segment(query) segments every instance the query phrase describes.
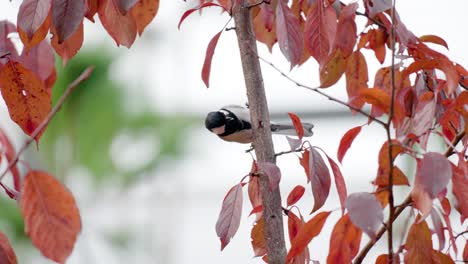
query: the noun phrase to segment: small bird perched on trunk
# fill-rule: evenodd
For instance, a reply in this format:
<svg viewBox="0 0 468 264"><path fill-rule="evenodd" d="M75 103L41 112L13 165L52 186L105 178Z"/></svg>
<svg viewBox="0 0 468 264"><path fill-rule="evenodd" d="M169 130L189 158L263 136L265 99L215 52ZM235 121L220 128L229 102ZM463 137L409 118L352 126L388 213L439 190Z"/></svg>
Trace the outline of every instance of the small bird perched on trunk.
<svg viewBox="0 0 468 264"><path fill-rule="evenodd" d="M218 111L208 113L205 122L206 128L224 140L241 143L251 143L253 139L252 128L248 109L237 105L229 105L223 107ZM297 135L294 126L291 124L285 124L271 123L270 127L273 134L288 135L294 136ZM302 123L304 130L304 136L309 137L313 135L312 128L313 130L314 125L309 123Z"/></svg>

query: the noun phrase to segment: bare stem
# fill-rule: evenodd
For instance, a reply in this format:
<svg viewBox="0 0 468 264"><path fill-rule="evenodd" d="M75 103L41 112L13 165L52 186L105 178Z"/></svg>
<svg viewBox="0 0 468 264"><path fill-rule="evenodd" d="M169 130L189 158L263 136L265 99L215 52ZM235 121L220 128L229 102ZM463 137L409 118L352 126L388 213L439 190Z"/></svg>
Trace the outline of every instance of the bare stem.
<svg viewBox="0 0 468 264"><path fill-rule="evenodd" d="M27 148L36 138L41 132L47 126L51 120L60 109L67 98L71 93L80 83L88 78L92 72L94 67L90 66L76 79L69 85L52 110L35 130L22 146L16 154L14 158L10 161L7 168L3 172L0 176L0 182L4 178L7 173L15 166L18 161L20 156Z"/></svg>

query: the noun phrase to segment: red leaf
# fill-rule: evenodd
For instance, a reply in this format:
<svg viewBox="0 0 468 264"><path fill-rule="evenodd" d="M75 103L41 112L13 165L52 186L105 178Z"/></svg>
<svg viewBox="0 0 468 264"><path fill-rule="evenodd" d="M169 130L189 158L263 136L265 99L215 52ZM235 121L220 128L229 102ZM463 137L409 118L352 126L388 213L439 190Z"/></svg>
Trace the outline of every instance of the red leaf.
<svg viewBox="0 0 468 264"><path fill-rule="evenodd" d="M118 46L122 45L128 48L130 48L134 42L136 37L137 31L137 25L134 18L131 14L122 15L117 9L114 5L112 0L101 0L104 2L100 2L98 11L99 17L104 27L108 33L114 40Z"/></svg>
<svg viewBox="0 0 468 264"><path fill-rule="evenodd" d="M301 253L305 249L312 239L318 235L322 229L323 225L324 225L326 220L330 213L331 212L321 212L314 217L305 224L299 231L291 243L291 248L288 253L286 259L286 263L289 263L293 258Z"/></svg>
<svg viewBox="0 0 468 264"><path fill-rule="evenodd" d="M331 182L330 175L329 171L323 159L316 149L312 148L310 150L309 166L310 170L309 172L314 200L314 206L311 213L312 213L321 208L325 202L329 194Z"/></svg>
<svg viewBox="0 0 468 264"><path fill-rule="evenodd" d="M258 177L251 177L248 186L248 194L250 202L251 202L252 208L255 208L262 205L262 200L260 192L259 182L258 181Z"/></svg>
<svg viewBox="0 0 468 264"><path fill-rule="evenodd" d="M347 192L346 185L342 174L338 166L335 161L334 161L327 155L328 160L331 167L334 175L335 183L339 197L341 206L342 208L342 214L344 214L345 202L346 202Z"/></svg>
<svg viewBox="0 0 468 264"><path fill-rule="evenodd" d="M367 11L370 17L374 17L376 14L389 10L392 6L392 0L364 0L364 4Z"/></svg>
<svg viewBox="0 0 468 264"><path fill-rule="evenodd" d="M0 233L0 263L5 264L17 264L17 258L15 253L6 235L1 232Z"/></svg>
<svg viewBox="0 0 468 264"><path fill-rule="evenodd" d="M189 15L198 10L200 10L207 7L216 6L223 8L223 7L218 4L211 2L206 2L195 8L185 11L180 20L178 24L178 28L180 31L180 27L183 22Z"/></svg>
<svg viewBox="0 0 468 264"><path fill-rule="evenodd" d="M269 162L258 162L258 166L259 170L265 174L268 178L270 185L270 191L272 191L278 188L281 177L281 173L279 168L276 164Z"/></svg>
<svg viewBox="0 0 468 264"><path fill-rule="evenodd" d="M307 14L306 22L304 26L304 39L306 47L310 53L317 61L321 65L326 59L331 50L331 46L335 37L337 26L337 16L331 5L325 5L322 0L317 0L310 7Z"/></svg>
<svg viewBox="0 0 468 264"><path fill-rule="evenodd" d="M32 242L41 252L46 257L60 263L64 263L72 251L78 235L81 230L81 222L78 208L72 195L69 190L53 177L45 172L37 171L30 171L25 177L20 204L25 223L25 232L30 237Z"/></svg>
<svg viewBox="0 0 468 264"><path fill-rule="evenodd" d="M272 22L274 22L274 11L270 5L260 5L260 11L253 20L253 27L256 39L260 42L265 43L268 47L271 53L273 45L277 42L276 33L276 25Z"/></svg>
<svg viewBox="0 0 468 264"><path fill-rule="evenodd" d="M348 211L349 216L353 224L358 227L364 232L372 239L375 239L376 232L383 222L383 209L381 205L374 195L367 193L356 193L349 195L349 196L346 202L346 207Z"/></svg>
<svg viewBox="0 0 468 264"><path fill-rule="evenodd" d="M265 255L267 253L266 248L266 243L264 235L264 219L262 218L255 223L251 231L251 241L254 252L254 256L257 257Z"/></svg>
<svg viewBox="0 0 468 264"><path fill-rule="evenodd" d="M304 129L302 125L302 123L300 119L296 114L292 113L288 113L289 116L292 121L297 134L300 140L301 139L302 139L304 135Z"/></svg>
<svg viewBox="0 0 468 264"><path fill-rule="evenodd" d="M295 215L292 211L289 211L287 215L288 217L288 232L290 241L292 242L299 232L299 231L305 224L301 216L301 219ZM302 251L302 252L294 257L290 263L295 264L302 264L309 263L310 257L308 246L306 246Z"/></svg>
<svg viewBox="0 0 468 264"><path fill-rule="evenodd" d="M337 50L337 49L341 50L341 55L345 58L349 57L352 53L356 42L357 31L357 27L355 21L355 13L358 7L358 3L350 3L343 8L340 13L335 39L334 38L333 50Z"/></svg>
<svg viewBox="0 0 468 264"><path fill-rule="evenodd" d="M305 189L303 186L299 185L297 185L290 193L287 198L287 206L290 206L294 204L299 201L302 197L305 191Z"/></svg>
<svg viewBox="0 0 468 264"><path fill-rule="evenodd" d="M16 155L16 151L13 145L8 137L5 133L3 129L0 129L0 143L3 149L3 153L5 156L9 164L13 161ZM21 177L19 172L17 162L10 170L12 174L14 187L17 192L20 192L21 184Z"/></svg>
<svg viewBox="0 0 468 264"><path fill-rule="evenodd" d="M278 42L280 49L283 54L291 64L291 68L300 63L303 51L303 39L301 27L297 18L293 14L285 1L278 1L276 9L276 30Z"/></svg>
<svg viewBox="0 0 468 264"><path fill-rule="evenodd" d="M252 210L249 215L250 216L253 214L259 213L263 211L263 207L264 206L260 205L256 207L252 209Z"/></svg>
<svg viewBox="0 0 468 264"><path fill-rule="evenodd" d="M446 85L448 93L451 94L455 92L458 86L459 82L459 77L455 65L444 56L440 56L432 59L427 59L417 60L410 65L408 67L404 72L408 75L417 72L421 70L429 70L438 69L444 72L447 83Z"/></svg>
<svg viewBox="0 0 468 264"><path fill-rule="evenodd" d="M41 27L45 23L50 11L51 7L51 0L24 0L19 9L17 19L17 24L20 29L25 32L29 40L32 40L34 35Z"/></svg>
<svg viewBox="0 0 468 264"><path fill-rule="evenodd" d="M352 128L345 133L341 139L339 146L337 156L341 164L346 153L352 144L354 140L360 132L362 128L361 126L357 126L357 127Z"/></svg>
<svg viewBox="0 0 468 264"><path fill-rule="evenodd" d="M414 207L418 209L421 213L422 215L420 220L424 220L430 213L431 212L433 203L431 198L428 193L424 190L421 184L415 184L412 191L411 192L411 196L413 201Z"/></svg>
<svg viewBox="0 0 468 264"><path fill-rule="evenodd" d="M429 132L433 125L435 114L437 104L435 100L430 100L424 101L421 96L416 107L414 118L412 118L411 132L418 137L425 136ZM426 148L425 144L421 144L424 149Z"/></svg>
<svg viewBox="0 0 468 264"><path fill-rule="evenodd" d="M29 49L36 45L42 41L43 41L47 34L51 25L51 20L50 16L47 16L45 21L35 32L30 39L27 34L27 33L22 30L22 29L18 27L18 34L26 49Z"/></svg>
<svg viewBox="0 0 468 264"><path fill-rule="evenodd" d="M448 45L445 40L440 37L439 37L435 35L424 35L420 37L419 36L419 40L423 42L428 42L436 44L443 46L449 50Z"/></svg>
<svg viewBox="0 0 468 264"><path fill-rule="evenodd" d="M4 54L8 52L10 52L11 56L15 56L14 57L18 55L18 53L13 43L9 37L9 34L17 31L15 25L10 22L3 20L4 21L0 21L0 54ZM6 63L7 59L3 58L5 59L0 59L0 66L1 66Z"/></svg>
<svg viewBox="0 0 468 264"><path fill-rule="evenodd" d="M52 47L50 45L47 41L43 41L29 50L24 49L19 59L23 66L28 69L36 73L39 78L44 81L55 71L55 58Z"/></svg>
<svg viewBox="0 0 468 264"><path fill-rule="evenodd" d="M221 241L221 250L223 250L227 244L228 244L239 228L242 211L242 184L237 184L231 188L225 197L223 201L222 208L217 221L216 226L216 230L217 234Z"/></svg>
<svg viewBox="0 0 468 264"><path fill-rule="evenodd" d="M98 9L98 5L100 0L86 0L86 4L87 10L86 9L85 17L87 18L94 23L95 22L93 16L97 13Z"/></svg>
<svg viewBox="0 0 468 264"><path fill-rule="evenodd" d="M464 260L468 260L468 239L465 244L465 247L463 253L463 258Z"/></svg>
<svg viewBox="0 0 468 264"><path fill-rule="evenodd" d="M81 48L83 43L84 34L83 27L83 22L78 29L77 31L66 40L60 44L54 28L50 28L53 35L51 42L52 46L56 52L62 59L64 65L66 65L69 60L74 57Z"/></svg>
<svg viewBox="0 0 468 264"><path fill-rule="evenodd" d="M333 229L331 236L330 242L329 253L327 259L327 264L344 263L351 263L352 259L357 255L362 236L362 232L360 229L353 225L348 215L343 215L340 219L336 224Z"/></svg>
<svg viewBox="0 0 468 264"><path fill-rule="evenodd" d="M346 78L346 86L348 97L348 101L350 105L355 107L359 109L363 106L364 102L359 96L359 90L363 88L368 86L368 73L367 64L365 59L362 53L358 50L353 53L348 59L347 61L345 74Z"/></svg>
<svg viewBox="0 0 468 264"><path fill-rule="evenodd" d="M320 67L320 88L327 88L331 86L337 82L341 77L345 71L346 67L346 60L343 56L341 49L335 49L328 57Z"/></svg>
<svg viewBox="0 0 468 264"><path fill-rule="evenodd" d="M114 1L114 4L122 15L126 15L129 10L135 5L138 0L111 0Z"/></svg>
<svg viewBox="0 0 468 264"><path fill-rule="evenodd" d="M31 135L47 116L51 110L51 98L44 86L44 82L39 79L34 73L25 68L19 62L9 61L0 71L0 81L1 93L8 107L11 119L19 125L27 135ZM38 141L42 132L34 139Z"/></svg>
<svg viewBox="0 0 468 264"><path fill-rule="evenodd" d="M135 20L137 26L138 34L141 35L146 27L151 22L158 12L160 0L139 0L130 11Z"/></svg>
<svg viewBox="0 0 468 264"><path fill-rule="evenodd" d="M416 174L416 183L421 184L423 188L429 195L431 199L435 198L446 188L448 183L452 177L452 169L450 163L445 156L441 154L433 152L429 152L424 155L423 159L419 162Z"/></svg>
<svg viewBox="0 0 468 264"><path fill-rule="evenodd" d="M449 236L451 242L450 242L453 247L455 254L457 254L458 250L457 246L455 242L454 234L453 230L451 226L450 217L451 207L450 203L447 198L444 198L440 201L443 209L442 212L443 217L446 224L446 226Z"/></svg>
<svg viewBox="0 0 468 264"><path fill-rule="evenodd" d="M390 262L388 254L383 254L377 257L375 264L389 264ZM399 258L395 256L393 258L393 264L399 264L400 262Z"/></svg>
<svg viewBox="0 0 468 264"><path fill-rule="evenodd" d="M207 88L209 88L209 82L211 67L212 60L218 41L223 30L219 32L218 32L210 41L207 48L205 57L201 74L202 79L204 82Z"/></svg>
<svg viewBox="0 0 468 264"><path fill-rule="evenodd" d="M453 185L452 183L453 192L458 204L457 208L461 215L462 219L464 219L468 218L468 177L462 170L457 167L453 167Z"/></svg>
<svg viewBox="0 0 468 264"><path fill-rule="evenodd" d="M424 220L420 223L414 223L411 227L409 231L407 239L405 244L405 248L407 251L405 255L405 263L433 263L431 254L432 248L431 234L427 224Z"/></svg>
<svg viewBox="0 0 468 264"><path fill-rule="evenodd" d="M439 215L435 209L432 209L430 213L430 215L434 228L434 230L438 238L439 242L439 250L442 250L445 246L445 240L444 227L441 219Z"/></svg>
<svg viewBox="0 0 468 264"><path fill-rule="evenodd" d="M85 0L53 0L52 11L52 23L57 32L58 42L61 43L73 34L79 27L83 20L86 11Z"/></svg>

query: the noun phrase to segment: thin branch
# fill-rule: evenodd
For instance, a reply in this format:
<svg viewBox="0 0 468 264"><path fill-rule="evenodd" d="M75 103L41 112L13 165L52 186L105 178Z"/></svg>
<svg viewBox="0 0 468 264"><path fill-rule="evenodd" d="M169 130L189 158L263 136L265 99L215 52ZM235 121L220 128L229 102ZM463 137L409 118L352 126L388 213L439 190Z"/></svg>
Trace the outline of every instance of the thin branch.
<svg viewBox="0 0 468 264"><path fill-rule="evenodd" d="M14 158L10 162L5 170L0 176L0 182L4 178L7 173L15 166L18 161L20 156L44 129L48 125L51 120L60 109L64 103L67 98L71 93L80 83L88 78L92 72L94 67L90 66L76 79L69 85L56 104L52 110L41 123L34 131L31 136L23 145L16 154Z"/></svg>
<svg viewBox="0 0 468 264"><path fill-rule="evenodd" d="M457 144L463 139L465 135L465 131L462 131L458 134L457 135L444 154L446 157L450 157L451 155L455 153L454 150Z"/></svg>
<svg viewBox="0 0 468 264"><path fill-rule="evenodd" d="M383 126L386 126L386 123L367 113L359 108L354 107L343 101L337 98L331 96L323 92L318 88L311 87L298 82L291 77L272 63L261 57L258 54L254 53L255 56L262 61L270 66L284 77L296 85L296 86L304 88L310 90L319 94L325 97L330 100L338 103L351 109L352 110L357 112L367 117Z"/></svg>
<svg viewBox="0 0 468 264"><path fill-rule="evenodd" d="M385 25L384 25L379 21L375 19L364 13L363 13L356 11L355 14L361 16L368 18L368 19L378 26L382 28L386 29Z"/></svg>
<svg viewBox="0 0 468 264"><path fill-rule="evenodd" d="M297 149L287 151L283 151L281 152L275 153L275 157L276 157L287 154L301 152L303 150L302 147Z"/></svg>

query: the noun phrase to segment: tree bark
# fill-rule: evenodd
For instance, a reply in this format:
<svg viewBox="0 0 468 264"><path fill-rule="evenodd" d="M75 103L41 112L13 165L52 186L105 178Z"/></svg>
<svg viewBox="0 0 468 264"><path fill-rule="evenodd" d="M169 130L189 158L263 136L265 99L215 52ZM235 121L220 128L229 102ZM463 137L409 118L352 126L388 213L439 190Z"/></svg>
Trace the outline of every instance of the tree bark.
<svg viewBox="0 0 468 264"><path fill-rule="evenodd" d="M241 0L235 2L232 13L234 18L236 31L240 52L249 106L254 138L253 143L257 160L261 162L275 162L275 156L271 134L269 113L260 65L257 53L256 39L253 30L252 20L247 1ZM265 236L268 260L269 264L284 264L286 255L280 191L278 187L275 191L270 191L269 182L268 178L261 174L259 180L261 194L263 202L263 216L265 223Z"/></svg>

